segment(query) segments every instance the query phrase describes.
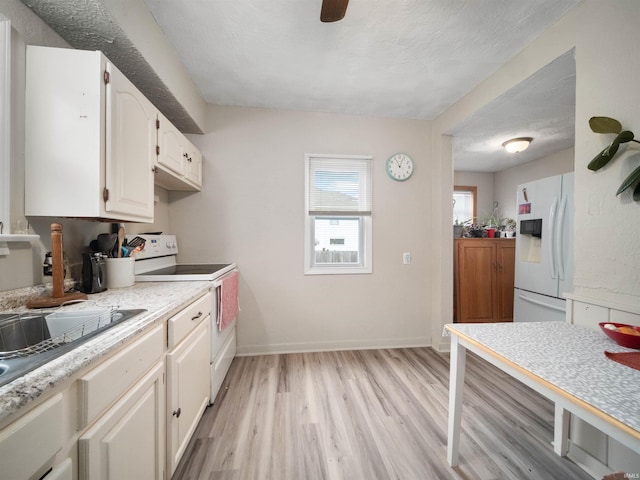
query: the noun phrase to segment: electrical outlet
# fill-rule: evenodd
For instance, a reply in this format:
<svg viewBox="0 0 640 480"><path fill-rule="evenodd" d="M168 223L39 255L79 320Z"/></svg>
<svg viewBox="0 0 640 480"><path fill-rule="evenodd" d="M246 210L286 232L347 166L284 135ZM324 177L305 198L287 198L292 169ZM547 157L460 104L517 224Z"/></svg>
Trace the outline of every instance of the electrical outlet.
<svg viewBox="0 0 640 480"><path fill-rule="evenodd" d="M406 252L402 254L402 263L405 264L410 264L411 262L411 254L408 252Z"/></svg>

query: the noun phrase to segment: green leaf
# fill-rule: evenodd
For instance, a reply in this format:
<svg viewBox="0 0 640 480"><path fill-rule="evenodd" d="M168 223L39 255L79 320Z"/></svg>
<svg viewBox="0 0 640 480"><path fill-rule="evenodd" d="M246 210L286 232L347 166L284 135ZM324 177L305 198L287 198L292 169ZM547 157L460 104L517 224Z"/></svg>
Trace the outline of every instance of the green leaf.
<svg viewBox="0 0 640 480"><path fill-rule="evenodd" d="M592 160L587 166L591 171L596 171L603 167L613 158L617 151L619 147L619 143L614 142L606 148L595 157Z"/></svg>
<svg viewBox="0 0 640 480"><path fill-rule="evenodd" d="M626 190L637 181L640 179L640 166L639 166L628 176L620 186L617 192L616 193L617 196Z"/></svg>
<svg viewBox="0 0 640 480"><path fill-rule="evenodd" d="M609 117L591 117L589 120L589 124L591 128L594 133L602 133L600 134L612 133L619 134L622 130L622 126L619 121Z"/></svg>
<svg viewBox="0 0 640 480"><path fill-rule="evenodd" d="M622 132L618 134L614 141L614 143L626 143L631 141L635 138L633 132L629 131L622 131Z"/></svg>
<svg viewBox="0 0 640 480"><path fill-rule="evenodd" d="M633 200L635 201L639 201L640 203L640 182L635 188L633 194Z"/></svg>

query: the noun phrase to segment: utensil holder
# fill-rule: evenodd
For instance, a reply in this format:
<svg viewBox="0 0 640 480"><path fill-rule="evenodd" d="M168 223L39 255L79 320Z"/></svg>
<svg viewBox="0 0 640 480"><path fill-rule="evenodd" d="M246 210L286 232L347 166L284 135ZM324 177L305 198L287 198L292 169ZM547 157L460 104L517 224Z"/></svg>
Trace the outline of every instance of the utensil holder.
<svg viewBox="0 0 640 480"><path fill-rule="evenodd" d="M124 258L106 258L106 282L107 288L120 288L132 286L135 282L134 265L135 258L130 257Z"/></svg>

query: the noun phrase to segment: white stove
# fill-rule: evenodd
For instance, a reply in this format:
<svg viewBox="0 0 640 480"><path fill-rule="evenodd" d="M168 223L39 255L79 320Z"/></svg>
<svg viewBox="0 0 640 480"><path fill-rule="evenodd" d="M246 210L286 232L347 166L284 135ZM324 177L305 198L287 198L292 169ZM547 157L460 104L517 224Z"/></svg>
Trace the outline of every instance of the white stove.
<svg viewBox="0 0 640 480"><path fill-rule="evenodd" d="M143 250L135 255L135 281L142 281L214 281L237 267L234 263L224 263L209 264L203 263L183 264L177 263L178 245L175 235L138 234L140 235L125 235L128 242L137 236L145 239L145 246Z"/></svg>
<svg viewBox="0 0 640 480"><path fill-rule="evenodd" d="M189 264L181 264L176 262L176 257L178 253L178 245L175 235L138 234L140 235L125 235L128 244L136 237L142 237L145 241L144 249L135 255L135 282L201 281L210 281L212 294L211 317L210 396L210 403L213 403L236 353L236 319L225 329L220 331L216 322L220 295L220 288L223 282L222 277L236 269L235 263L217 264L207 264L203 263Z"/></svg>

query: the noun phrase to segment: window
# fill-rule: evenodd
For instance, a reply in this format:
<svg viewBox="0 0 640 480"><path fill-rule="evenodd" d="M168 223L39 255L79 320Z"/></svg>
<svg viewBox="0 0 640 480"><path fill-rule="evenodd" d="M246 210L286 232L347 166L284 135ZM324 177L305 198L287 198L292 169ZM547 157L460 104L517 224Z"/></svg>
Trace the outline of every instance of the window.
<svg viewBox="0 0 640 480"><path fill-rule="evenodd" d="M477 187L473 186L454 186L453 199L453 221L454 225L457 222L462 223L468 220L472 219L474 223L477 216Z"/></svg>
<svg viewBox="0 0 640 480"><path fill-rule="evenodd" d="M372 229L371 208L372 200L371 177L371 156L331 155L307 154L305 160L306 183L305 208L305 274L348 274L372 272Z"/></svg>

